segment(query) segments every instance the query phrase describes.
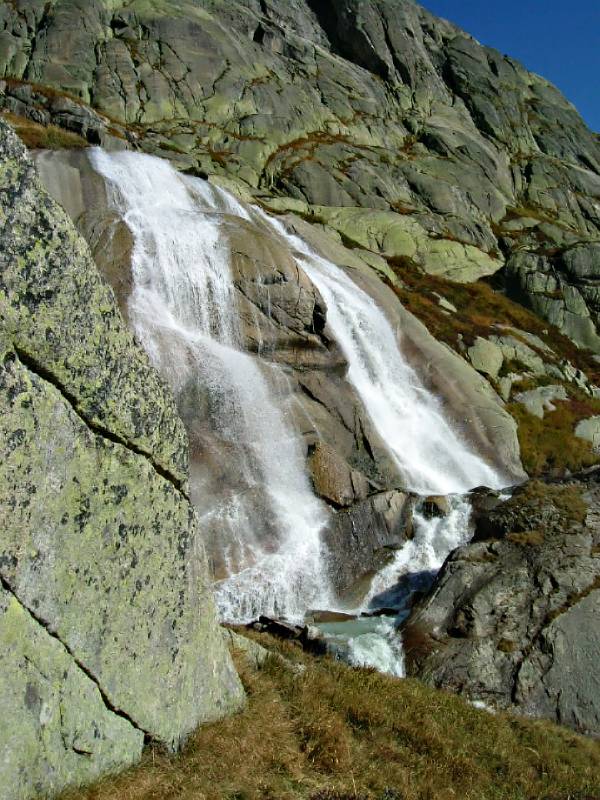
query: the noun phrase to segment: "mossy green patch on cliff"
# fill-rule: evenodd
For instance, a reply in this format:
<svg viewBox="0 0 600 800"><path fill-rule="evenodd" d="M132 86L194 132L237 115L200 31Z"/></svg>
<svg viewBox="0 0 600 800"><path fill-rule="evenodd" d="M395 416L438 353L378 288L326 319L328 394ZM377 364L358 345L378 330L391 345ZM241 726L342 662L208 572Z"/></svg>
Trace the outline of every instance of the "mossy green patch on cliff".
<svg viewBox="0 0 600 800"><path fill-rule="evenodd" d="M400 797L404 800L461 799L468 800L524 800L535 797L558 800L568 797L595 797L600 791L600 744L547 723L533 722L501 713L494 715L476 709L452 694L431 689L414 680L401 680L366 669L354 669L328 659L317 660L284 643L253 634L262 645L283 654L289 663L271 657L257 670L251 670L241 653L238 662L249 699L248 707L236 717L199 729L180 758L173 759L148 749L141 766L89 788L67 794L62 800L148 800L161 797L182 800L232 800L340 798L374 800Z"/></svg>

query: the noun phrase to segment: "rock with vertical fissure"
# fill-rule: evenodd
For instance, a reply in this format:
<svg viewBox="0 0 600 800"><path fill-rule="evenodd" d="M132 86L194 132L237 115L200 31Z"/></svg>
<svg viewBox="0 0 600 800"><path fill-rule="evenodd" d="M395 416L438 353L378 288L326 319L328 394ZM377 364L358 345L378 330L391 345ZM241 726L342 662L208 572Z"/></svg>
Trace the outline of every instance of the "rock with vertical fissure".
<svg viewBox="0 0 600 800"><path fill-rule="evenodd" d="M86 246L61 208L46 194L22 146L5 124L0 124L0 223L3 239L0 285L0 705L13 711L0 719L0 783L11 800L53 794L69 784L91 781L105 772L125 767L139 758L145 737L176 749L198 724L234 711L243 703L243 692L219 631L196 515L187 498L187 439L172 398L120 317L111 288L100 278Z"/></svg>

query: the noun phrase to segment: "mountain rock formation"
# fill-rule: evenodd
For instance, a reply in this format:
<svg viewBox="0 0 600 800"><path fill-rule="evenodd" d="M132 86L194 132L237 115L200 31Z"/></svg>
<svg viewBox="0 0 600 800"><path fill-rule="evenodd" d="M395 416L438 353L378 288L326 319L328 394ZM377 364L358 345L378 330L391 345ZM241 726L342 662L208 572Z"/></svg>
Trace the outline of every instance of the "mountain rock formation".
<svg viewBox="0 0 600 800"><path fill-rule="evenodd" d="M0 274L0 340L2 345L0 463L0 698L5 711L0 721L0 780L4 797L19 798L55 792L67 783L87 781L138 759L146 737L173 749L201 722L217 718L241 706L244 694L219 632L208 580L205 555L188 492L187 437L170 395L121 319L112 293L98 273L87 248L62 209L46 194L21 143L4 123L0 121L0 217L2 228L2 268Z"/></svg>
<svg viewBox="0 0 600 800"><path fill-rule="evenodd" d="M218 175L277 210L291 209L327 224L352 245L386 256L407 259L430 273L468 281L503 270L507 290L578 342L600 353L597 330L600 169L600 145L574 109L552 85L409 0L353 0L317 2L306 0L207 0L183 3L100 0L15 0L0 9L0 74L6 77L2 102L7 111L44 123L51 121L84 135L91 143L130 143L172 159L184 170Z"/></svg>
<svg viewBox="0 0 600 800"><path fill-rule="evenodd" d="M0 293L4 390L0 474L5 533L0 539L2 696L24 696L24 711L17 722L0 719L0 741L15 742L0 772L16 797L28 797L129 763L139 756L145 735L172 747L198 723L239 706L242 693L215 624L201 539L207 542L213 575L222 576L208 521L199 531L192 506L203 508L198 474L206 472L198 397L181 395L175 402L127 330L133 240L85 150L54 150L63 144L137 150L167 159L181 171L204 179L275 215L316 252L339 266L377 303L403 343L406 357L470 441L513 484L536 477L510 499L484 494L477 501L476 541L454 553L403 632L412 674L501 707L550 718L598 734L598 639L592 622L599 602L596 473L579 474L600 460L600 141L553 85L409 0L11 0L0 5L0 110L32 147L40 179L4 123L0 129L3 253ZM370 578L409 537L413 499L346 374L348 364L329 327L327 303L295 264L292 251L258 225L235 219L225 226L244 348L285 369L283 400L303 438L314 489L327 505L326 543L339 562L333 588L346 599L358 596ZM235 480L236 465L219 451L210 491Z"/></svg>
<svg viewBox="0 0 600 800"><path fill-rule="evenodd" d="M599 476L597 471L577 479L552 483L534 481L516 490L507 503L488 493L476 500L476 524L474 542L455 551L445 564L431 593L414 609L404 631L409 672L438 687L447 688L496 707L519 710L530 715L550 718L585 733L600 734L600 676L596 665L600 646L597 616L600 609L600 578Z"/></svg>

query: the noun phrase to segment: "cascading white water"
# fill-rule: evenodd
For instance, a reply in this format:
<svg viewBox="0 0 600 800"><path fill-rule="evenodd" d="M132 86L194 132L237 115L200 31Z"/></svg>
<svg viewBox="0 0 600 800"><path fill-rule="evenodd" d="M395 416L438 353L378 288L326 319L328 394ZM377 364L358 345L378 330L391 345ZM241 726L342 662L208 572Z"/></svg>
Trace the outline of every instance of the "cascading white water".
<svg viewBox="0 0 600 800"><path fill-rule="evenodd" d="M275 392L274 367L267 367L257 358L241 351L235 293L229 251L221 226L232 217L249 221L248 211L230 195L206 182L179 174L167 161L141 154L127 153L110 154L95 148L89 156L94 169L104 177L111 191L111 201L133 234L132 274L134 284L127 309L136 334L161 374L168 380L182 406L202 403L202 413L191 411L192 427L203 425L202 416L210 416L210 436L219 440L219 449L226 449L228 469L234 465L237 473L228 481L196 473L194 498L206 529L213 525L225 575L216 585L217 602L223 619L238 622L256 618L260 614L301 619L307 608L331 605L320 534L326 522L325 510L310 488L299 438L286 420ZM201 432L196 435L201 444L206 441Z"/></svg>
<svg viewBox="0 0 600 800"><path fill-rule="evenodd" d="M454 549L468 542L471 535L470 523L471 507L468 501L459 494L447 498L449 509L443 516L425 516L422 506L418 505L413 515L413 538L400 549L394 559L375 576L368 593L360 607L354 610L358 614L371 612L375 609L394 609L395 618L387 616L375 618L373 628L349 637L349 661L358 665L370 666L400 677L404 676L404 661L401 640L395 627L405 619L410 610L411 599L415 591L427 591L446 558Z"/></svg>
<svg viewBox="0 0 600 800"><path fill-rule="evenodd" d="M468 539L470 506L458 495L477 485L502 486L504 480L471 449L447 420L441 402L425 387L403 355L391 325L378 305L340 268L313 252L299 237L289 233L281 223L257 209L248 209L228 194L203 181L183 176L161 159L132 153L107 154L97 148L91 155L92 164L112 188L113 203L134 235L132 263L134 286L129 302L130 319L140 340L185 407L201 404L212 439L216 437L238 472L220 480L221 465L192 411L194 442L202 451L193 478L204 530L216 530L224 574L215 587L222 618L241 622L263 614L301 619L308 607L332 608L320 536L327 515L310 490L298 437L285 420L277 394L276 368L241 350L234 284L224 224L231 219L265 225L286 242L298 264L320 291L328 306L328 322L349 363L348 377L403 477L407 488L418 494L453 494L449 515L428 520L418 511L414 517L415 536L374 580L363 607L400 606L410 593L411 583L435 574L450 551ZM346 640L350 660L402 675L402 651L390 619L361 622Z"/></svg>
<svg viewBox="0 0 600 800"><path fill-rule="evenodd" d="M422 495L449 495L449 514L427 519L418 509L413 516L414 536L373 580L368 594L357 613L370 611L374 608L393 608L402 613L415 589L427 589L450 551L470 540L470 504L460 495L481 484L495 489L506 485L506 480L481 459L452 427L438 399L425 386L403 355L391 325L374 300L355 283L344 270L317 254L298 236L289 233L282 222L264 216L288 243L301 267L325 299L328 311L328 322L349 363L348 376L380 436L396 462L407 489ZM350 633L349 655L351 662L376 667L397 675L403 675L403 660L398 638L390 619L381 619L368 632Z"/></svg>
<svg viewBox="0 0 600 800"><path fill-rule="evenodd" d="M423 512L422 507L418 505L413 515L413 537L398 552L395 558L375 576L369 591L362 604L361 610L377 607L395 608L401 611L414 589L427 589L447 557L453 550L469 541L471 534L470 525L471 507L468 500L458 494L447 498L449 509L444 515L428 517Z"/></svg>
<svg viewBox="0 0 600 800"><path fill-rule="evenodd" d="M300 266L319 290L327 305L329 324L348 361L348 378L355 388L376 429L389 449L404 479L405 488L418 494L452 494L463 493L479 484L499 489L506 482L473 451L452 427L445 415L438 398L428 390L403 355L391 325L375 301L352 280L345 271L314 252L300 237L289 233L280 221L268 218L272 226L286 239Z"/></svg>

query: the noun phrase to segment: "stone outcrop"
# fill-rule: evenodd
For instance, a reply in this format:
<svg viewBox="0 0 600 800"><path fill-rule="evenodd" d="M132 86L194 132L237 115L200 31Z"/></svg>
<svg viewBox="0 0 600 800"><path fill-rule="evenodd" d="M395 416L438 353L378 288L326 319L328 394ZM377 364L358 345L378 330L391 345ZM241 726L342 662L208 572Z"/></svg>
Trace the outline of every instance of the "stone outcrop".
<svg viewBox="0 0 600 800"><path fill-rule="evenodd" d="M508 502L490 492L474 498L476 528L473 542L450 555L429 594L415 607L403 631L408 671L435 686L450 689L497 708L514 710L527 715L549 718L585 733L600 735L600 637L596 618L600 607L600 484L597 470L586 476L559 483L532 482L516 490Z"/></svg>
<svg viewBox="0 0 600 800"><path fill-rule="evenodd" d="M334 565L331 571L332 583L338 594L352 602L359 603L370 583L371 578L389 562L397 550L411 537L412 513L414 506L414 497L400 491L388 491L372 495L368 498L336 512L328 528L324 533L324 540L333 557Z"/></svg>
<svg viewBox="0 0 600 800"><path fill-rule="evenodd" d="M203 177L276 214L321 254L340 264L381 307L400 336L407 357L432 389L444 398L446 410L473 445L513 483L523 480L516 427L501 401L511 402L522 431L538 435L548 414L564 415L563 426L597 446L597 378L591 357L582 368L570 350L553 350L511 318L509 329L480 318L454 351L437 341L393 294L413 272L436 288L493 278L493 284L563 331L576 344L600 354L600 144L554 86L408 0L194 0L121 3L116 0L20 0L0 8L0 108L36 123L59 125L105 147L130 147L167 158L183 171ZM414 669L435 683L506 708L553 718L598 733L596 639L584 629L597 605L596 491L593 478L578 486L589 510L575 522L563 506L572 488L562 486L540 499L517 493L509 505L488 496L478 524L478 541L454 554L412 619ZM162 564L178 530L189 531L167 581L180 569L187 578L194 532L189 509L185 435L157 378L125 331L103 284L83 279L70 254L86 260L85 248L62 217L46 263L62 268L25 272L21 261L10 276L14 301L6 308L5 387L25 404L7 418L18 433L6 461L9 480L25 456L46 473L37 447L51 414L60 452L82 450L51 487L77 477L79 493L102 498L120 469L149 485L144 499L134 491L118 524L151 527L148 497L158 507L153 558ZM314 487L330 507L329 545L343 563L336 576L338 593L350 597L410 534L404 517L410 505L396 467L345 376L347 364L327 325L327 306L281 244L256 220L223 226L230 249L244 346L285 368L287 384L280 393L304 436ZM45 184L75 221L126 318L131 283L131 234L111 209L104 186L82 152L36 155ZM71 619L51 593L34 593L37 543L26 538L25 574L10 560L3 564L7 593L21 580L15 600L3 599L9 622L21 607L48 630L101 688L105 725L114 724L109 704L123 711L119 682L102 656L102 635L121 635L119 625L103 617L95 638L65 639ZM196 422L196 396L180 407L191 441L192 494L205 432ZM48 487L43 509L18 508L27 525L45 531L58 507ZM433 292L444 314L461 316L459 304ZM94 307L101 320L65 294L62 281ZM66 566L76 557L58 536L56 556ZM147 579L136 562L118 588ZM173 732L150 728L126 710L142 730L167 742ZM117 592L109 577L94 573L97 591ZM92 499L87 509L70 511L74 520L101 512ZM76 693L95 693L78 672ZM568 687L560 676L568 668L576 678ZM24 234L9 224L7 241ZM45 229L30 218L31 237ZM212 469L217 484L229 473Z"/></svg>
<svg viewBox="0 0 600 800"><path fill-rule="evenodd" d="M196 517L187 497L187 438L170 394L127 329L117 309L112 291L98 273L87 248L63 210L45 192L21 144L6 126L0 122L0 219L2 242L0 281L0 585L0 699L5 712L0 721L0 783L8 799L55 793L68 783L88 781L107 771L128 765L139 757L145 738L175 749L198 724L238 709L244 696L218 628Z"/></svg>
<svg viewBox="0 0 600 800"><path fill-rule="evenodd" d="M291 210L328 225L352 244L386 257L406 258L426 271L466 282L501 271L511 292L582 345L600 352L598 332L600 146L574 109L552 85L409 0L355 0L316 2L309 0L190 2L119 3L112 0L20 0L19 4L5 3L0 11L0 102L6 110L42 123L53 122L107 146L132 146L163 155L190 172L212 175L280 211Z"/></svg>

